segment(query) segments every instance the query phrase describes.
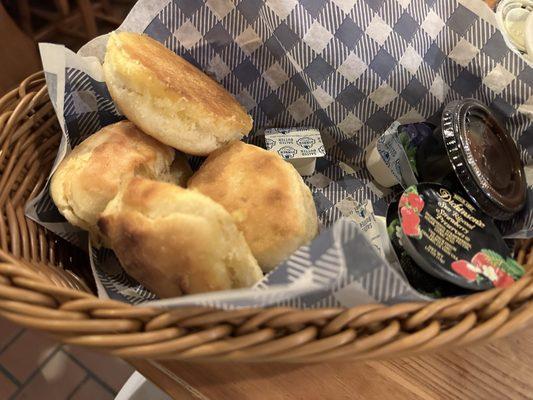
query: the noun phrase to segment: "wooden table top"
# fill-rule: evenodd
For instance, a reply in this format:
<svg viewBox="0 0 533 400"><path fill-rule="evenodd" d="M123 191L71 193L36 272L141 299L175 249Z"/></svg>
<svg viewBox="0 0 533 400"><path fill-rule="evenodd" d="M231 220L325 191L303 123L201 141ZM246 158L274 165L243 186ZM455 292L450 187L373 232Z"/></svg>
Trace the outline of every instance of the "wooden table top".
<svg viewBox="0 0 533 400"><path fill-rule="evenodd" d="M393 400L445 399L478 400L533 399L533 326L509 337L490 343L409 358L357 363L326 363L306 365L266 364L203 364L176 362L162 362L162 367L167 369L167 375L145 361L131 363L144 375L177 399L221 399L242 400L246 399L293 400L336 399Z"/></svg>

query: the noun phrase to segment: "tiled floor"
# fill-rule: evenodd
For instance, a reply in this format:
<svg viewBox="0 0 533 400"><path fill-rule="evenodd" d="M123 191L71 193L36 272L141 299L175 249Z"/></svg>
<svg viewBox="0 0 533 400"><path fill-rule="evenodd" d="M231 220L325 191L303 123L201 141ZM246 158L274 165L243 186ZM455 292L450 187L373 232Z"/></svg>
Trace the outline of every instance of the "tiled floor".
<svg viewBox="0 0 533 400"><path fill-rule="evenodd" d="M104 400L113 399L122 386L133 372L132 368L121 360L86 350L82 348L69 346L61 346L53 340L35 331L23 329L5 320L0 318L0 399L59 400L67 399L78 400Z"/></svg>

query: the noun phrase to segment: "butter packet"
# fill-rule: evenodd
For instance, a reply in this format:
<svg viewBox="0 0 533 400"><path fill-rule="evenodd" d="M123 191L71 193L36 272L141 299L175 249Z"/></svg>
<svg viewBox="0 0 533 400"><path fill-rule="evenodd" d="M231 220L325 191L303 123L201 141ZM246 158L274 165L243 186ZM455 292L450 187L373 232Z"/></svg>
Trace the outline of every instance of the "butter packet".
<svg viewBox="0 0 533 400"><path fill-rule="evenodd" d="M361 232L365 235L378 254L383 257L385 256L380 228L375 215L373 205L368 199L362 202L357 202L352 196L348 196L338 204L337 207L344 217L356 223Z"/></svg>
<svg viewBox="0 0 533 400"><path fill-rule="evenodd" d="M270 128L265 130L265 141L267 150L277 152L280 156L293 165L302 176L308 176L314 173L317 158L325 156L326 154L320 133L317 129L304 127L302 128Z"/></svg>
<svg viewBox="0 0 533 400"><path fill-rule="evenodd" d="M405 188L418 183L416 175L416 166L414 163L416 148L415 138L410 138L410 131L418 132L417 128L426 124L420 123L401 125L398 121L394 121L384 133L369 144L365 150L365 162L368 170L376 182L383 187L389 188L399 184Z"/></svg>

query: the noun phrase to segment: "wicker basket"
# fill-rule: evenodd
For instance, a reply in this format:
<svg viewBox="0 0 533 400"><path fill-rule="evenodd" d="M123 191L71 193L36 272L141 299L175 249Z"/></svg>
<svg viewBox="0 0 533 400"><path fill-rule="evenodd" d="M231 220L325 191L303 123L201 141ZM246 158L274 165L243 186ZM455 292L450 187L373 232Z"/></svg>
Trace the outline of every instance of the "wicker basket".
<svg viewBox="0 0 533 400"><path fill-rule="evenodd" d="M428 303L405 303L392 306L369 304L348 309L334 308L303 310L284 308L252 309L221 311L197 307L167 311L146 307L134 307L123 303L98 299L79 276L88 276L88 260L24 216L24 203L42 189L56 153L60 137L60 129L46 90L42 72L29 77L16 89L5 95L0 101L0 315L19 324L44 331L65 343L87 346L125 358L237 361L272 361L303 362L337 359L374 359L415 353L443 347L457 346L504 336L525 326L533 316L533 267L522 279L506 289L495 289L460 298L448 298ZM516 256L520 263L525 263L530 243L523 243ZM529 257L529 266L533 265L533 257Z"/></svg>

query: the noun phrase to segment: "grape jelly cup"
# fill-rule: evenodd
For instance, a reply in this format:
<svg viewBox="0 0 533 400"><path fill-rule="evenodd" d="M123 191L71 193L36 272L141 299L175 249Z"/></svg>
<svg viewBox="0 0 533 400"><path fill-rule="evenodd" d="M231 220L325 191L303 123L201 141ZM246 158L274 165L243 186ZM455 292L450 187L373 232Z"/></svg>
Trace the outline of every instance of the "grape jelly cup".
<svg viewBox="0 0 533 400"><path fill-rule="evenodd" d="M505 220L510 218L525 206L527 185L524 171L516 144L505 129L501 126L488 107L473 98L451 102L447 105L442 114L440 127L419 144L416 154L416 164L419 174L419 181L444 183L458 191L461 191L484 212L495 219Z"/></svg>

